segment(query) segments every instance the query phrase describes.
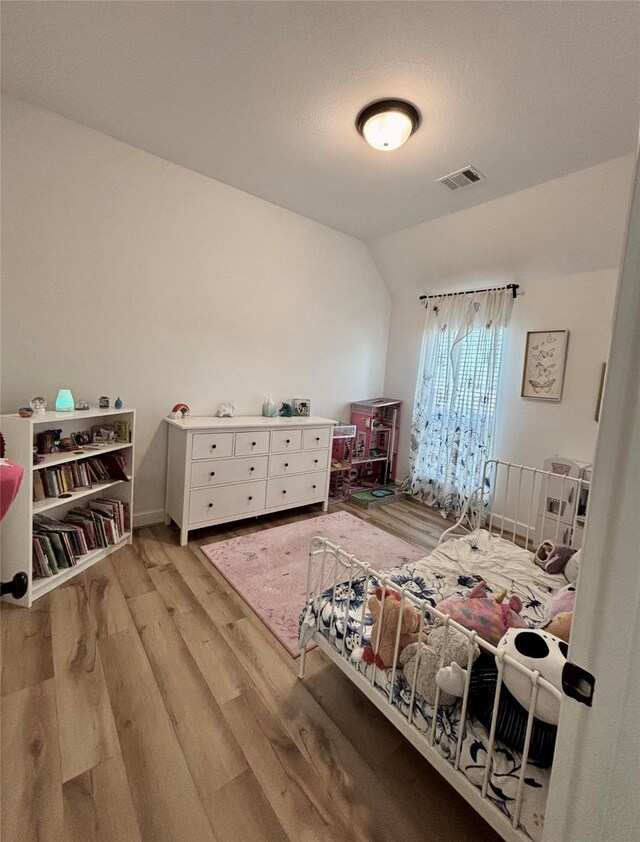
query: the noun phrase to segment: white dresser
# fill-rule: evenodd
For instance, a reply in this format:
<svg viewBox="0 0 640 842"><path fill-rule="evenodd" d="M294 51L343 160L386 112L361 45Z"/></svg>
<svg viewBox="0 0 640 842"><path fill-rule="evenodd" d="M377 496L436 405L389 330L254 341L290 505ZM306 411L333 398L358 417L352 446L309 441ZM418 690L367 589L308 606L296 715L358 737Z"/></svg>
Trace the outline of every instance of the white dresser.
<svg viewBox="0 0 640 842"><path fill-rule="evenodd" d="M190 416L181 420L165 419L169 425L165 514L165 523L175 522L180 528L180 544L186 544L190 530L322 501L327 511L332 430L337 421L319 417L267 418L259 416L243 416L228 418Z"/></svg>

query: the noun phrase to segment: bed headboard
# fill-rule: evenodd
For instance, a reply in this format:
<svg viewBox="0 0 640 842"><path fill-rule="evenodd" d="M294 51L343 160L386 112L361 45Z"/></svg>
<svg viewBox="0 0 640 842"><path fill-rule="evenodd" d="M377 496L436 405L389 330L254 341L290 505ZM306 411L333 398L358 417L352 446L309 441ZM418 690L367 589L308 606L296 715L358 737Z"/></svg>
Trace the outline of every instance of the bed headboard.
<svg viewBox="0 0 640 842"><path fill-rule="evenodd" d="M440 542L456 533L484 528L514 543L534 551L543 540L548 539L577 548L581 547L587 513L590 483L586 479L494 459L485 463L481 485L469 497L456 524L442 534Z"/></svg>

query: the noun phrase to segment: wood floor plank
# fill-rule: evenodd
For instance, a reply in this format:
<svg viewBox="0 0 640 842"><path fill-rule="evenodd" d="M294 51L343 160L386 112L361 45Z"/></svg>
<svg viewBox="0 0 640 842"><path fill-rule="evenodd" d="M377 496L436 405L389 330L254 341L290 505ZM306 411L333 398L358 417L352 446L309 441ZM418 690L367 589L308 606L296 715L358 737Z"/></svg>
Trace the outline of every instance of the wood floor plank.
<svg viewBox="0 0 640 842"><path fill-rule="evenodd" d="M238 696L252 685L251 679L218 630L215 624L199 605L192 611L173 615L173 621L205 680L211 693L220 705Z"/></svg>
<svg viewBox="0 0 640 842"><path fill-rule="evenodd" d="M51 637L50 610L51 601L49 596L45 596L28 609L3 602L0 612L2 658L1 691L2 695L15 692L26 687L41 683L46 680L53 677L53 659Z"/></svg>
<svg viewBox="0 0 640 842"><path fill-rule="evenodd" d="M195 596L176 569L173 563L169 562L161 566L152 568L148 571L155 588L170 614L183 612L192 610L198 603Z"/></svg>
<svg viewBox="0 0 640 842"><path fill-rule="evenodd" d="M126 545L109 557L124 595L126 599L144 594L155 589L146 568L134 546ZM137 537L134 545L137 545Z"/></svg>
<svg viewBox="0 0 640 842"><path fill-rule="evenodd" d="M119 753L119 746L92 619L89 609L86 591L80 577L52 592L52 636L62 778L63 782L75 777Z"/></svg>
<svg viewBox="0 0 640 842"><path fill-rule="evenodd" d="M94 620L97 638L124 630L134 625L118 579L109 558L107 558L87 570L84 574L85 585L87 589L90 610Z"/></svg>
<svg viewBox="0 0 640 842"><path fill-rule="evenodd" d="M224 786L217 794L215 811L212 822L214 831L220 842L288 842L289 837L285 833L256 778L252 770L248 769Z"/></svg>
<svg viewBox="0 0 640 842"><path fill-rule="evenodd" d="M323 781L326 788L352 828L357 828L361 837L369 842L383 842L394 837L422 842L423 829L420 812L408 813L388 798L384 786L376 774L351 744L340 728L324 711L290 669L277 658L258 629L245 619L220 628L221 632L248 671L260 692L277 713L292 740Z"/></svg>
<svg viewBox="0 0 640 842"><path fill-rule="evenodd" d="M99 644L121 748L141 836L144 842L170 841L209 842L215 838L210 826L136 629L130 629L100 639Z"/></svg>
<svg viewBox="0 0 640 842"><path fill-rule="evenodd" d="M260 785L264 791L280 823L291 840L310 842L324 842L328 839L354 838L354 834L348 830L342 815L326 792L323 784L261 697L254 689L223 705L223 711L242 748Z"/></svg>
<svg viewBox="0 0 640 842"><path fill-rule="evenodd" d="M141 559L145 568L152 569L158 566L162 566L169 562L169 558L165 554L163 542L157 539L149 526L141 529L136 530L136 539L133 546Z"/></svg>
<svg viewBox="0 0 640 842"><path fill-rule="evenodd" d="M0 800L2 838L8 842L59 842L64 838L63 811L54 680L50 679L7 695L2 700L2 724L1 735Z"/></svg>
<svg viewBox="0 0 640 842"><path fill-rule="evenodd" d="M215 813L215 792L246 769L247 763L203 677L165 607L157 593L150 593L130 600L129 605L142 643L201 799L210 816Z"/></svg>
<svg viewBox="0 0 640 842"><path fill-rule="evenodd" d="M141 839L122 756L117 755L92 769L64 783L62 788L65 820L66 842L141 842Z"/></svg>
<svg viewBox="0 0 640 842"><path fill-rule="evenodd" d="M213 621L218 625L227 623L244 616L244 611L231 603L226 598L226 591L220 585L216 576L217 571L197 546L190 545L183 547L171 544L165 546L165 553L177 571L205 609ZM154 534L160 539L167 527L153 529Z"/></svg>

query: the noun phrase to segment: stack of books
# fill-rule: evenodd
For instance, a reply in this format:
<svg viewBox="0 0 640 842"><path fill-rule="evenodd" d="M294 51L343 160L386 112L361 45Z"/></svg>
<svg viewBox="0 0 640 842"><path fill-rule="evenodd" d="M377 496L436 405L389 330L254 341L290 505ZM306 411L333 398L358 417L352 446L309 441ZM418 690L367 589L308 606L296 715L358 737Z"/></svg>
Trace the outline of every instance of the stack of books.
<svg viewBox="0 0 640 842"><path fill-rule="evenodd" d="M62 521L40 514L33 515L33 564L34 578L47 578L55 575L62 570L76 565L81 558L88 553L118 543L131 529L129 504L116 499L98 498L91 501L85 506L71 509Z"/></svg>
<svg viewBox="0 0 640 842"><path fill-rule="evenodd" d="M112 480L128 481L127 465L125 455L116 452L85 460L66 463L58 466L38 470L34 472L33 483L33 502L41 501L48 497L57 497L61 494L91 488L94 482L104 482Z"/></svg>

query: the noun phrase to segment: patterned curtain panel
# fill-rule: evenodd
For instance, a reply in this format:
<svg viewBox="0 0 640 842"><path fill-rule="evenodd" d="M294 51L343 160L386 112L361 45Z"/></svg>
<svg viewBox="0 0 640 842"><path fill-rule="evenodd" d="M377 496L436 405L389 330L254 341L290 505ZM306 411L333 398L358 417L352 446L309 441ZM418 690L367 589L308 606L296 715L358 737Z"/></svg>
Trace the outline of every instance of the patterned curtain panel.
<svg viewBox="0 0 640 842"><path fill-rule="evenodd" d="M458 516L468 497L482 482L484 461L491 458L503 333L509 315L512 296L511 290L503 289L480 293L466 293L429 299L413 414L410 443L411 467L407 490L413 496L440 510L444 516Z"/></svg>

